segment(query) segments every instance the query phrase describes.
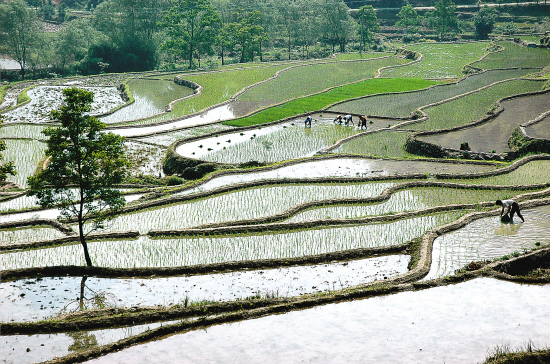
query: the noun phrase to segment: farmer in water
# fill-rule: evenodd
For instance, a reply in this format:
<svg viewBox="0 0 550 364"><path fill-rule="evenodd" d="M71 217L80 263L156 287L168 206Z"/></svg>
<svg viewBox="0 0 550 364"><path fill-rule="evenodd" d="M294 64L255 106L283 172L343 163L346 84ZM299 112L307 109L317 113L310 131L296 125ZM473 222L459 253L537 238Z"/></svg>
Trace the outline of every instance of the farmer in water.
<svg viewBox="0 0 550 364"><path fill-rule="evenodd" d="M311 116L308 115L305 120L305 127L309 127L307 126L311 127L312 120Z"/></svg>
<svg viewBox="0 0 550 364"><path fill-rule="evenodd" d="M359 117L360 121L359 123L360 125L360 129L363 129L364 126L365 130L367 129L367 120L365 116L364 115L360 115Z"/></svg>
<svg viewBox="0 0 550 364"><path fill-rule="evenodd" d="M507 209L506 214L510 213L510 221L513 222L513 217L515 213L522 219L522 222L526 222L520 212L520 209L518 203L513 200L509 199L510 200L497 200L495 205L502 206L501 217L504 215L504 211L506 207Z"/></svg>
<svg viewBox="0 0 550 364"><path fill-rule="evenodd" d="M354 124L353 122L352 115L349 114L344 116L344 120L345 126L348 126L351 122L352 126Z"/></svg>
<svg viewBox="0 0 550 364"><path fill-rule="evenodd" d="M333 121L334 124L338 124L341 125L343 121L342 116L340 115L338 115Z"/></svg>

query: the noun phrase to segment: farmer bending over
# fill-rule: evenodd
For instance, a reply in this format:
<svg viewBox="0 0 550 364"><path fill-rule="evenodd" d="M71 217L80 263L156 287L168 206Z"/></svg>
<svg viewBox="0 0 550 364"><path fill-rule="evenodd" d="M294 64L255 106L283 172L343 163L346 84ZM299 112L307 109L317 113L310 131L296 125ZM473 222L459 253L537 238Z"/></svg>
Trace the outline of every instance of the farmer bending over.
<svg viewBox="0 0 550 364"><path fill-rule="evenodd" d="M307 126L311 127L312 120L311 116L307 116L305 120L305 127L309 127Z"/></svg>
<svg viewBox="0 0 550 364"><path fill-rule="evenodd" d="M351 122L352 126L354 124L353 122L352 115L348 114L349 115L344 116L345 125L348 126Z"/></svg>
<svg viewBox="0 0 550 364"><path fill-rule="evenodd" d="M515 213L521 218L523 222L525 221L523 217L520 212L520 209L518 203L513 200L509 199L511 200L497 200L495 205L502 206L501 217L504 215L504 211L506 207L507 209L506 214L510 213L510 221L513 222L513 217Z"/></svg>
<svg viewBox="0 0 550 364"><path fill-rule="evenodd" d="M360 125L360 129L363 129L364 126L365 130L367 129L367 120L364 115L360 115L359 117L360 121L359 123Z"/></svg>
<svg viewBox="0 0 550 364"><path fill-rule="evenodd" d="M338 115L333 121L334 124L339 124L341 125L343 121L342 116L340 115Z"/></svg>

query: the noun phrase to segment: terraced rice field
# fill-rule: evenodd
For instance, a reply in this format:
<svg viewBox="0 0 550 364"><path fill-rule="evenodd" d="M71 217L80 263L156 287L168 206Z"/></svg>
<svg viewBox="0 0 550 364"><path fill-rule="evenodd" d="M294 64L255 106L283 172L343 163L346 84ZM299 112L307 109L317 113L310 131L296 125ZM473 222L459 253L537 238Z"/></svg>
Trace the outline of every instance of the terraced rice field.
<svg viewBox="0 0 550 364"><path fill-rule="evenodd" d="M531 339L539 348L550 345L545 309L550 293L547 260L550 242L550 155L541 153L503 162L422 158L402 148L414 132L462 126L485 117L500 98L543 90L546 81L520 79L550 64L549 50L525 48L503 41L504 51L488 54L488 42L458 44L421 44L407 47L424 55L416 64L389 54L346 54L325 60L225 67L222 72L185 73L181 77L202 85L202 94L177 103L173 112L138 121L130 120L161 111L165 103L190 93L172 85L175 74L150 73L128 81L124 75L104 79L60 80L63 86L75 81L80 85L126 82L141 105L127 106L114 113L113 118L132 127L108 129L127 137L126 149L133 162L132 175L163 176L162 160L168 155L191 165L210 161L216 171L175 186L117 186L126 194L127 206L103 230L90 232L88 244L94 267L86 268L73 220L57 220L58 209L42 210L25 193L26 181L45 157L42 128L28 116L0 129L0 138L6 139L5 159L15 161L19 174L9 178L23 188L0 192L0 358L7 362L30 363L56 359L58 363L78 362L199 361L274 362L320 361L325 362L481 362L488 350L508 339L515 347ZM283 122L273 108L263 110L273 116L248 127L221 124L218 117L186 116L212 106L232 118L284 100L311 106L312 127L304 127L302 112L289 108ZM526 223L501 224L495 200L512 198L520 204ZM365 129L332 123L336 113L376 115ZM343 93L338 105L318 102L325 88L355 87L353 95ZM507 112L542 114L545 102L536 109L521 110L522 97L501 103ZM462 78L461 68L471 62L476 67L493 70ZM394 84L390 94L374 95L368 84ZM527 127L529 132L544 134L545 120ZM491 137L483 148L498 149ZM219 105L237 94L236 102ZM163 92L154 92L158 84L166 86ZM536 69L510 69L519 65ZM372 79L380 71L383 79Z"/></svg>

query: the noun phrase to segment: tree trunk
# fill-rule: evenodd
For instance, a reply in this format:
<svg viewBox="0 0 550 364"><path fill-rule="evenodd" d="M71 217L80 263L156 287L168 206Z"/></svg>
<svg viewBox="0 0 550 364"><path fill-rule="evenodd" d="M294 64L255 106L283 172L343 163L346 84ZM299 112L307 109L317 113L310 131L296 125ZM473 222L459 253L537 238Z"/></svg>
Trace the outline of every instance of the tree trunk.
<svg viewBox="0 0 550 364"><path fill-rule="evenodd" d="M79 235L81 244L83 247L86 264L88 267L92 267L92 263L91 259L89 255L86 239L85 234L84 236L83 221L83 200L82 189L80 192L80 204L78 214Z"/></svg>
<svg viewBox="0 0 550 364"><path fill-rule="evenodd" d="M88 250L86 239L83 233L83 226L82 221L79 221L79 228L80 240L81 244L83 247L86 264L88 267L92 267L93 266L92 263Z"/></svg>

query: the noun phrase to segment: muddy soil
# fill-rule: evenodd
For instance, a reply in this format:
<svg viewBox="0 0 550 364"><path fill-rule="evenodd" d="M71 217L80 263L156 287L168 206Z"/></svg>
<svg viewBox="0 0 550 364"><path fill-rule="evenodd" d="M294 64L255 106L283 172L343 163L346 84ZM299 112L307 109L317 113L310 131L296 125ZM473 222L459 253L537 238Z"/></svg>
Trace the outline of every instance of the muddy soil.
<svg viewBox="0 0 550 364"><path fill-rule="evenodd" d="M528 136L535 138L544 139L550 139L550 115L539 122L530 126L526 127L525 130ZM548 107L550 108L550 104Z"/></svg>
<svg viewBox="0 0 550 364"><path fill-rule="evenodd" d="M81 295L82 277L49 277L17 280L0 284L0 304L2 308L0 315L0 322L16 321L21 322L38 320L79 310L81 296L89 308L95 304L100 304L105 307L164 306L183 303L187 299L189 303L203 301L231 301L257 295L264 296L288 297L311 293L334 291L363 283L387 279L406 272L410 257L406 255L387 256L325 264L286 267L273 269L249 270L217 274L146 279L101 278L91 277L84 280L84 290Z"/></svg>
<svg viewBox="0 0 550 364"><path fill-rule="evenodd" d="M418 138L421 140L440 145L447 148L459 149L461 143L468 142L472 151L481 152L491 152L494 150L498 153L506 152L510 150L507 144L513 130L521 124L532 120L550 108L550 92L545 94L523 97L510 100L503 102L504 111L494 119L486 123L471 128Z"/></svg>

